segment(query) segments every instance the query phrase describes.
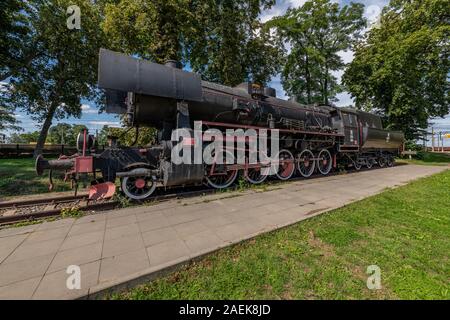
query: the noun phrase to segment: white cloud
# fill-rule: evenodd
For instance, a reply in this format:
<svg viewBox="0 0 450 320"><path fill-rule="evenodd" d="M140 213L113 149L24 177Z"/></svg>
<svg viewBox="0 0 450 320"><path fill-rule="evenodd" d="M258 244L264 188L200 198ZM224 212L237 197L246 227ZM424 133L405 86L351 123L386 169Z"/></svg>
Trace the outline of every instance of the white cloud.
<svg viewBox="0 0 450 320"><path fill-rule="evenodd" d="M297 8L303 6L306 1L307 3L307 0L292 0L288 1L290 2L293 8Z"/></svg>
<svg viewBox="0 0 450 320"><path fill-rule="evenodd" d="M284 11L280 8L273 7L273 8L261 14L260 19L262 23L264 23L268 21L277 16L284 14Z"/></svg>
<svg viewBox="0 0 450 320"><path fill-rule="evenodd" d="M450 131L450 115L448 115L443 118L438 117L430 120L430 127L434 127L435 129L442 130L446 130Z"/></svg>
<svg viewBox="0 0 450 320"><path fill-rule="evenodd" d="M94 108L93 109L90 105L86 104L82 104L81 107L83 115L84 114L97 114L98 112L98 110Z"/></svg>
<svg viewBox="0 0 450 320"><path fill-rule="evenodd" d="M361 2L365 5L364 16L368 21L368 27L365 31L365 32L378 25L380 20L381 14L384 6L385 7L389 2L389 0L366 0L368 1Z"/></svg>
<svg viewBox="0 0 450 320"><path fill-rule="evenodd" d="M277 98L287 100L288 98L288 97L282 86L280 77L278 74L276 77L272 79L272 80L269 84L269 86L275 89L276 91Z"/></svg>
<svg viewBox="0 0 450 320"><path fill-rule="evenodd" d="M365 8L364 16L367 20L368 24L368 29L370 29L377 26L379 23L381 15L382 9L380 6L376 5L370 5Z"/></svg>
<svg viewBox="0 0 450 320"><path fill-rule="evenodd" d="M331 74L335 77L337 78L338 83L341 83L341 79L343 74L344 74L344 70L339 70L337 71L332 71Z"/></svg>
<svg viewBox="0 0 450 320"><path fill-rule="evenodd" d="M348 92L343 92L338 94L337 93L336 97L338 100L339 101L335 103L337 107L352 106L354 105L354 102L351 96Z"/></svg>
<svg viewBox="0 0 450 320"><path fill-rule="evenodd" d="M106 125L110 127L121 127L121 123L120 122L108 121L89 121L88 123L91 125L101 126L105 126Z"/></svg>
<svg viewBox="0 0 450 320"><path fill-rule="evenodd" d="M450 121L450 115L448 115L443 118L437 118L433 119L433 121L439 123L439 122L443 122Z"/></svg>
<svg viewBox="0 0 450 320"><path fill-rule="evenodd" d="M274 6L270 9L263 12L260 17L261 22L265 23L266 22L277 16L281 16L282 15L286 12L289 7L294 8L300 7L308 0L278 0Z"/></svg>
<svg viewBox="0 0 450 320"><path fill-rule="evenodd" d="M342 50L337 53L343 60L344 63L347 64L353 61L354 57L354 52L351 50L344 51Z"/></svg>

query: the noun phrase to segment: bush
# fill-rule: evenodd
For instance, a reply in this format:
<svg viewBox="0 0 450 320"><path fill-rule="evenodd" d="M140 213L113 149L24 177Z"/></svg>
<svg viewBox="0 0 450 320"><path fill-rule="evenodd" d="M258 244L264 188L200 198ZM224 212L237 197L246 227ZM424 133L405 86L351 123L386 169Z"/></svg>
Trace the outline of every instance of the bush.
<svg viewBox="0 0 450 320"><path fill-rule="evenodd" d="M409 140L405 142L405 150L408 150L421 152L425 151L423 149L423 145L417 144L416 141Z"/></svg>
<svg viewBox="0 0 450 320"><path fill-rule="evenodd" d="M425 158L426 154L426 151L425 153L422 149L422 151L418 151L416 155L413 156L415 159L422 160Z"/></svg>

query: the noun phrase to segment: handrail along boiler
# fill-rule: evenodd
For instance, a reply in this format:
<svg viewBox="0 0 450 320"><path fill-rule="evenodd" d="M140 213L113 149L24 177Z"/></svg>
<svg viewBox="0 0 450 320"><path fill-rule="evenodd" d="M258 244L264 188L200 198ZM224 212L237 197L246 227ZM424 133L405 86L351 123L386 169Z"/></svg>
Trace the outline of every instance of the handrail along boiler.
<svg viewBox="0 0 450 320"><path fill-rule="evenodd" d="M370 168L375 164L381 167L394 165L394 156L398 154L405 138L401 132L384 130L379 116L358 110L325 105L303 105L296 102L278 99L274 89L262 87L256 84L244 83L233 88L201 80L198 74L181 70L178 62L170 61L165 65L148 62L101 48L99 57L98 84L105 92L107 103L106 112L124 115L131 126L138 127L146 126L158 129L158 144L143 148L118 146L115 138L111 137L110 146L100 153L90 152L93 144L92 136L80 133L78 141L78 154L51 161L39 157L36 162L37 174L42 174L44 169L66 170L66 176L77 182L80 177L92 172L95 178L90 191L91 198L111 196L114 192L116 178L120 178L122 191L128 197L135 200L142 200L149 197L158 185L168 187L200 184L205 183L214 188L225 188L233 184L240 173L252 184L262 183L267 177L263 172L265 167L263 163L227 164L174 164L171 160L171 151L175 144L171 140L173 130L181 128L192 130L194 121L202 121L203 130L214 128L223 132L227 129L253 129L257 132L263 129L268 130L277 129L279 133L279 166L274 175L278 179L287 180L297 173L306 178L317 172L326 175L339 165L351 166L358 170L363 166ZM203 138L203 149L209 143ZM224 152L235 154L235 148Z"/></svg>

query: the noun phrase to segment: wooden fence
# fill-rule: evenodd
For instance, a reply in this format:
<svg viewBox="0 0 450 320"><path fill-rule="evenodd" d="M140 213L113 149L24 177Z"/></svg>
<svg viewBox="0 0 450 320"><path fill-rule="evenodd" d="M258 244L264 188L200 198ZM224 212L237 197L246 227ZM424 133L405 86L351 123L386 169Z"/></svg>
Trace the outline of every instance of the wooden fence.
<svg viewBox="0 0 450 320"><path fill-rule="evenodd" d="M35 148L35 144L0 144L0 157L19 157L32 156ZM48 156L71 155L77 152L76 147L62 144L45 144L43 150L43 155ZM101 145L98 150L102 150L105 148Z"/></svg>

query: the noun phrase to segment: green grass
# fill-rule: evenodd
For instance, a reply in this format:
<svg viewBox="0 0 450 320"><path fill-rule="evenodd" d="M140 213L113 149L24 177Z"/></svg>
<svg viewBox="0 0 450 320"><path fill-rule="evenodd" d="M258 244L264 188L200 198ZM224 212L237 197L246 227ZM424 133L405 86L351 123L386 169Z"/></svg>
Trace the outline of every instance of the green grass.
<svg viewBox="0 0 450 320"><path fill-rule="evenodd" d="M20 159L0 159L0 197L15 196L49 192L48 187L49 183L48 176L48 172L43 176L40 177L36 175L34 164L34 159L30 158L22 158ZM60 174L55 173L53 178L55 184L54 191L65 191L70 190L70 183L65 183L61 181Z"/></svg>
<svg viewBox="0 0 450 320"><path fill-rule="evenodd" d="M380 194L347 206L219 251L162 278L108 298L119 299L450 299L449 281L450 271L450 169L446 172L418 180L398 189L390 189ZM369 264L381 267L381 290L369 290L366 285L367 277L366 271Z"/></svg>
<svg viewBox="0 0 450 320"><path fill-rule="evenodd" d="M443 166L450 165L450 154L444 153L421 152L420 152L419 151L418 158L414 158L410 160L407 157L403 159L398 159L397 162L421 165L436 165Z"/></svg>

